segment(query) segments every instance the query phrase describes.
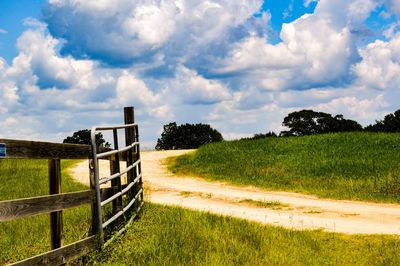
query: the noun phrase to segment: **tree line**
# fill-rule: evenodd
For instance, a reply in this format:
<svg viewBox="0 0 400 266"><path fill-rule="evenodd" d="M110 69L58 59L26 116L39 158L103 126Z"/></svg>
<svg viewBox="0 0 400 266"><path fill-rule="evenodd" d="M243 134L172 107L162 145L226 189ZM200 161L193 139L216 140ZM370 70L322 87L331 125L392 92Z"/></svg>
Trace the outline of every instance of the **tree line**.
<svg viewBox="0 0 400 266"><path fill-rule="evenodd" d="M334 116L328 113L320 112L305 109L300 111L296 111L288 114L283 120L282 125L288 128L288 130L281 131L278 136L275 132L269 132L265 134L256 134L252 137L247 139L257 139L265 137L276 137L280 136L284 137L289 136L301 136L319 134L345 132L363 131L370 132L384 132L391 133L400 132L400 109L385 116L383 120L378 120L373 124L363 127L357 121L346 119L340 114Z"/></svg>
<svg viewBox="0 0 400 266"><path fill-rule="evenodd" d="M306 109L289 113L283 120L282 125L288 128L288 130L281 131L279 135L271 131L267 133L256 134L252 137L244 139L257 139L269 137L280 137L301 136L319 134L343 132L363 131L372 132L400 132L400 109L385 116L382 120L378 120L374 123L363 128L357 121L346 119L340 114L334 116L328 113L320 112ZM223 140L222 134L207 124L185 124L179 125L175 122L163 125L163 130L155 148L157 150L184 149L195 149L202 145ZM64 139L63 143L91 144L90 130L86 129L72 133L73 135ZM99 146L110 147L110 143L106 142L101 133L96 135L96 141Z"/></svg>

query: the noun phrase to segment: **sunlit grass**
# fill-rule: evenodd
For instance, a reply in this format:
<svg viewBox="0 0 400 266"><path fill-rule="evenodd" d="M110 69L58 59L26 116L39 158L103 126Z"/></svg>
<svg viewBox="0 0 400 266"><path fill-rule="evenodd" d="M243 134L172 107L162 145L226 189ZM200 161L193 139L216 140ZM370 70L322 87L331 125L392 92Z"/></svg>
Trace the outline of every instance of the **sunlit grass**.
<svg viewBox="0 0 400 266"><path fill-rule="evenodd" d="M171 207L147 203L141 218L130 227L126 234L104 250L93 253L89 259L89 264L102 265L400 265L400 238L393 236L370 236L348 235L315 231L295 231L279 227L267 226L243 220L187 210L176 207Z"/></svg>
<svg viewBox="0 0 400 266"><path fill-rule="evenodd" d="M6 222L0 222L0 265L20 260L50 250L50 241L49 214L45 214ZM7 200L45 195L49 195L47 160L30 160L20 159L16 160L2 159L0 162L0 200ZM63 211L64 229L64 245L82 239L88 233L91 215L90 206L85 206L65 210ZM83 185L74 181L68 174L67 169L78 161L66 160L62 162L62 192L69 192L84 190L88 189Z"/></svg>
<svg viewBox="0 0 400 266"><path fill-rule="evenodd" d="M226 181L236 184L245 185L251 185L267 189L300 192L331 198L361 200L381 202L400 202L400 134L376 133L343 133L286 138L268 138L257 140L230 141L203 146L193 154L181 156L170 160L170 169L174 172L180 174L193 174L213 180Z"/></svg>

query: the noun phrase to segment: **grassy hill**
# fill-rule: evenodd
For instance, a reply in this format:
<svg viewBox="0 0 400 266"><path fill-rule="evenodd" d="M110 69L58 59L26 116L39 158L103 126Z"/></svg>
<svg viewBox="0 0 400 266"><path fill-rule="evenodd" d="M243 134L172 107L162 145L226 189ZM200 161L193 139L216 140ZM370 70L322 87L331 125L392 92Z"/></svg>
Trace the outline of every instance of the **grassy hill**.
<svg viewBox="0 0 400 266"><path fill-rule="evenodd" d="M255 186L273 190L293 191L317 195L323 197L384 202L400 202L400 134L378 133L342 133L285 138L268 138L257 140L245 140L224 142L201 147L196 153L176 158L170 162L170 168L173 172L181 174L193 174L215 180L226 181L237 184Z"/></svg>

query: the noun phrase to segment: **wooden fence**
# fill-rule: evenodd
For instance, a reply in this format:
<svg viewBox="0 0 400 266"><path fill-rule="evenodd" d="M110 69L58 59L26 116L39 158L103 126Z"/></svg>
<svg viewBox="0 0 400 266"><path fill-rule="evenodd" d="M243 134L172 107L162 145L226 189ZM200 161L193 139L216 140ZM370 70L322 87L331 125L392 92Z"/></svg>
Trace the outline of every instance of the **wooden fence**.
<svg viewBox="0 0 400 266"><path fill-rule="evenodd" d="M49 195L36 197L4 201L0 201L0 222L13 220L25 217L46 213L50 213L51 251L15 263L12 265L62 265L82 255L95 248L100 248L105 242L110 241L117 235L122 233L139 212L143 204L143 188L142 179L138 127L134 120L134 112L133 107L124 107L124 114L125 125L119 126L92 128L92 145L61 144L31 141L0 139L0 157L14 159L48 159ZM62 210L78 206L91 203L91 229L88 237L68 245L62 246L63 225ZM78 192L66 193L61 192L61 168L60 159L89 159L88 178L90 178L90 189ZM96 146L96 132L113 131L114 148L105 148ZM100 178L99 159L108 160L110 164L110 176ZM118 130L124 130L125 138L125 147L119 149ZM106 217L102 212L102 207L110 203L112 204L111 217ZM127 168L120 170L120 161L126 161ZM127 177L127 184L122 184L121 177L124 173ZM112 186L100 189L100 185L110 182ZM107 226L111 229L108 234L103 233L103 229Z"/></svg>

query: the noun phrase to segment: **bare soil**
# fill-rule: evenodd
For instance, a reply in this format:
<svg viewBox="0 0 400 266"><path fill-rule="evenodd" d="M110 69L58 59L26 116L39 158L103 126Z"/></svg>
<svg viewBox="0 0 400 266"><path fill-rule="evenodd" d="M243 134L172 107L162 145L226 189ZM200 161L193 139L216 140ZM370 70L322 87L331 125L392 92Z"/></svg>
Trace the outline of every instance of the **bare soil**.
<svg viewBox="0 0 400 266"><path fill-rule="evenodd" d="M149 201L167 205L175 205L192 209L241 218L266 224L275 225L298 230L307 229L320 229L325 231L352 234L400 234L400 205L394 204L381 204L365 202L327 199L322 199L312 196L295 193L267 191L258 188L233 186L222 182L212 182L192 176L177 176L168 171L164 161L168 157L181 155L190 152L190 150L178 151L156 151L142 152L142 169L147 197ZM85 184L89 183L87 162L82 162L70 171L75 179ZM101 174L109 175L109 165L107 161L100 161Z"/></svg>

